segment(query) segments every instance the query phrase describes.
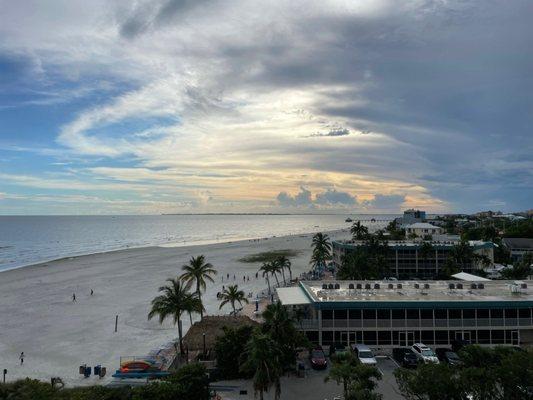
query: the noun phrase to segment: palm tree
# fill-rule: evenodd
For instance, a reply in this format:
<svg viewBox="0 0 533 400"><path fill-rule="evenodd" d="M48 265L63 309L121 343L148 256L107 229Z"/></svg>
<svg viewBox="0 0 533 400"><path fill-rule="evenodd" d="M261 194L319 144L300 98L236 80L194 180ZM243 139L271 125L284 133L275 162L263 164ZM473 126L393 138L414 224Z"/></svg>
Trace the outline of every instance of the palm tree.
<svg viewBox="0 0 533 400"><path fill-rule="evenodd" d="M289 272L290 276L290 280L292 280L291 265L291 261L285 256L281 256L277 258L277 263L281 266L281 270L283 274L284 285L286 283L284 270L287 269Z"/></svg>
<svg viewBox="0 0 533 400"><path fill-rule="evenodd" d="M192 313L199 309L198 302L201 306L201 301L196 294L190 293L189 286L185 284L179 279L168 279L169 285L159 287L159 292L163 292L163 294L154 298L151 303L151 309L148 315L148 321L158 314L161 325L167 317L172 317L174 324L178 323L178 332L180 351L182 355L184 353L182 339L182 334L181 317L184 312Z"/></svg>
<svg viewBox="0 0 533 400"><path fill-rule="evenodd" d="M221 293L220 297L222 300L219 309L221 309L225 304L230 303L232 307L234 316L236 316L236 312L235 303L238 302L242 307L242 302L247 303L249 302L245 295L244 291L238 289L238 285L230 285Z"/></svg>
<svg viewBox="0 0 533 400"><path fill-rule="evenodd" d="M331 243L328 235L319 232L314 235L312 240L313 254L311 259L311 263L316 267L320 265L325 265L327 259L329 259L331 255Z"/></svg>
<svg viewBox="0 0 533 400"><path fill-rule="evenodd" d="M271 274L275 277L278 288L279 286L279 280L277 276L277 274L281 272L282 268L277 262L278 261L274 261L269 263L270 264L270 268Z"/></svg>
<svg viewBox="0 0 533 400"><path fill-rule="evenodd" d="M291 268L292 264L290 260L286 257L285 256L281 256L279 259L279 262L283 264L285 269L286 268L289 272L289 280L292 281L292 272Z"/></svg>
<svg viewBox="0 0 533 400"><path fill-rule="evenodd" d="M360 221L356 221L352 226L350 230L351 234L352 232L353 239L358 239L356 240L364 239L368 234L368 229L366 226L362 225Z"/></svg>
<svg viewBox="0 0 533 400"><path fill-rule="evenodd" d="M217 272L210 263L206 263L204 254L199 256L191 258L188 264L182 266L183 273L179 278L190 285L195 284L197 296L201 299L201 291L206 289L206 281L214 282L214 281L211 275L216 275ZM203 318L203 308L199 315Z"/></svg>
<svg viewBox="0 0 533 400"><path fill-rule="evenodd" d="M271 293L271 288L269 278L269 274L271 274L271 265L268 263L263 263L263 264L259 270L260 271L262 271L262 276L266 278L267 281L269 294Z"/></svg>
<svg viewBox="0 0 533 400"><path fill-rule="evenodd" d="M241 366L241 370L248 371L254 371L253 380L253 384L255 395L259 394L259 400L264 400L263 393L268 391L273 384L275 389L274 398L276 400L280 399L281 391L280 378L283 372L282 369L281 359L282 353L277 344L269 335L256 332L250 339L246 345L245 349L246 359L245 363Z"/></svg>
<svg viewBox="0 0 533 400"><path fill-rule="evenodd" d="M205 310L205 309L201 300L195 292L193 296L192 293L187 300L186 303L185 309L189 316L191 325L192 327L193 323L192 315L196 313L202 315L202 314Z"/></svg>

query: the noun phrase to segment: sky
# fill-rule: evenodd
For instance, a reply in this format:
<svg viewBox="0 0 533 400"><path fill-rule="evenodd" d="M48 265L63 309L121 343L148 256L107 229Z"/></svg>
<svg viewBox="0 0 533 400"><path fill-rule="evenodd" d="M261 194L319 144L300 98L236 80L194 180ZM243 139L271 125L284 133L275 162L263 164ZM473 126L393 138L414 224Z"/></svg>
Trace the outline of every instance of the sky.
<svg viewBox="0 0 533 400"><path fill-rule="evenodd" d="M138 214L223 212L395 213L412 206L432 212L518 211L533 208L533 1L375 0L332 1L172 0L74 0L22 1L0 0L0 214Z"/></svg>

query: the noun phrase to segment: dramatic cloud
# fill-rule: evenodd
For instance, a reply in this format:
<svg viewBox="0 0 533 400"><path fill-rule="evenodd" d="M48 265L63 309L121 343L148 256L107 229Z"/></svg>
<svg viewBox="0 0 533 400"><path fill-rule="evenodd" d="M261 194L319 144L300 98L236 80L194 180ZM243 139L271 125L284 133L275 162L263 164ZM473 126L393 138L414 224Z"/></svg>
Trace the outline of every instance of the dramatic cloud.
<svg viewBox="0 0 533 400"><path fill-rule="evenodd" d="M310 206L313 202L311 197L311 192L302 187L301 187L299 193L293 196L285 192L280 192L277 197L277 200L281 206Z"/></svg>
<svg viewBox="0 0 533 400"><path fill-rule="evenodd" d="M407 198L403 195L386 195L376 194L372 200L367 200L364 202L364 206L375 210L397 210L401 209Z"/></svg>
<svg viewBox="0 0 533 400"><path fill-rule="evenodd" d="M316 133L309 136L312 137L321 137L326 136L324 137L329 137L346 136L350 134L349 130L345 128L341 128L337 129L333 129L326 133Z"/></svg>
<svg viewBox="0 0 533 400"><path fill-rule="evenodd" d="M533 191L532 81L530 75L533 68L531 2L413 0L406 2L386 0L323 1L319 2L183 0L96 0L87 2L51 0L46 2L0 2L0 161L3 176L0 188L5 197L34 195L37 201L20 201L37 211L39 198L47 208L55 198L64 208L71 199L73 212L81 212L75 196L92 198L108 211L167 212L173 207L207 211L262 212L289 207L394 211L402 207L420 207L432 211L470 211L497 206L505 211L530 208ZM124 192L133 203L124 204Z"/></svg>
<svg viewBox="0 0 533 400"><path fill-rule="evenodd" d="M356 197L349 194L345 192L341 192L334 189L329 189L325 192L316 194L315 204L336 205L356 205L357 201Z"/></svg>

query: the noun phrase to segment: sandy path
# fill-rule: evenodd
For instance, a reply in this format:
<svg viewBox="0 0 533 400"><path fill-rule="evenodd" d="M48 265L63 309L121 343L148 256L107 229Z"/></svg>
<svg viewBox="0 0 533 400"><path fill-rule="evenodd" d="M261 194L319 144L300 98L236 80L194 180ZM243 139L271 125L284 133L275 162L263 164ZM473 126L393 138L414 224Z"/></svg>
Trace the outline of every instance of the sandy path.
<svg viewBox="0 0 533 400"><path fill-rule="evenodd" d="M234 283L233 274L237 276L236 283L246 292L258 292L266 287L265 280L254 278L259 265L241 263L236 260L246 255L269 250L289 249L300 250L300 255L292 259L294 277L307 270L310 256L311 235L298 235L255 241L244 241L221 244L168 248L154 247L83 256L0 273L0 369L8 368L7 380L29 376L47 381L53 376L60 376L69 385L97 383L99 378L84 379L78 375L78 366L85 363L92 366L101 364L107 367L109 376L118 366L120 356L147 354L150 350L159 348L177 336L176 328L169 321L160 326L156 320L147 321L150 302L166 279L178 275L182 266L191 256L203 254L220 272L203 297L208 314L222 314L230 312L229 307L219 311L216 293L228 284L226 274L231 273L230 283ZM330 233L334 238L343 238L348 235L344 232ZM18 357L23 350L26 356L24 365L20 365ZM118 332L114 334L114 319L119 314ZM242 283L242 275L250 275L250 282ZM183 321L184 329L188 329L189 321L187 316ZM72 302L72 293L77 295L77 302ZM94 296L90 296L90 289L94 289ZM224 284L220 281L224 274Z"/></svg>

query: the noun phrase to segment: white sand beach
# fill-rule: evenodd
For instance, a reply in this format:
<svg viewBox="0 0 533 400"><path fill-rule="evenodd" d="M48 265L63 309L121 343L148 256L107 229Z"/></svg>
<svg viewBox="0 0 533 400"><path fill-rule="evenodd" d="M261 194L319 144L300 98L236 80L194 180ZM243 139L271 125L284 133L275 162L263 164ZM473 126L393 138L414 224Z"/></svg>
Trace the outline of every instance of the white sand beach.
<svg viewBox="0 0 533 400"><path fill-rule="evenodd" d="M160 348L177 336L177 329L170 320L160 325L157 319L147 321L150 302L158 293L158 287L164 284L165 280L181 273L181 267L193 256L202 255L220 271L213 284L209 284L203 298L208 314L224 314L230 311L229 305L221 310L215 294L225 285L236 283L247 293L252 291L254 295L267 286L264 278L254 279L260 265L238 262L243 256L270 250L291 249L299 251L299 255L292 259L294 277L309 269L311 234L263 239L254 241L247 240L220 244L182 247L152 247L126 250L69 258L0 273L0 368L8 368L7 380L28 377L46 380L59 375L69 385L95 384L109 382L111 374L118 368L120 356L142 356L154 349ZM101 380L96 377L85 379L78 374L78 367L83 364L93 366L98 364L107 367L108 376ZM347 238L347 231L329 232L331 238ZM189 319L187 315L183 320L184 332L190 327ZM114 333L115 315L119 315L118 332ZM25 355L24 364L20 365L19 356L22 351ZM243 282L244 275L251 277L249 281ZM72 301L72 293L76 293L76 302ZM230 280L225 279L229 272ZM92 288L94 295L89 295Z"/></svg>

